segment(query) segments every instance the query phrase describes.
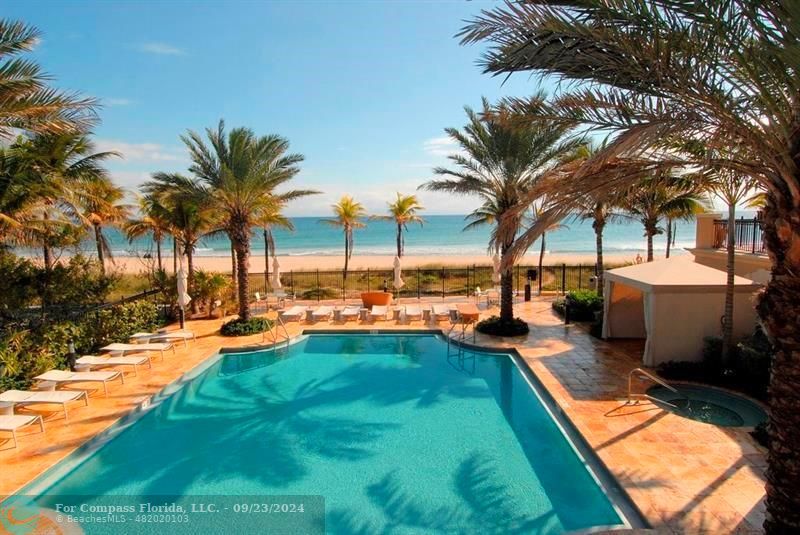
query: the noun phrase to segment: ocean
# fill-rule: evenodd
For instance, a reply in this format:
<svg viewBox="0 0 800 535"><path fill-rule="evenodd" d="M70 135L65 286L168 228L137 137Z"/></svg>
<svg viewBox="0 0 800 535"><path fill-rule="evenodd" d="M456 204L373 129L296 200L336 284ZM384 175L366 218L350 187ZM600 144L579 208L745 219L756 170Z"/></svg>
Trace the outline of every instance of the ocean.
<svg viewBox="0 0 800 535"><path fill-rule="evenodd" d="M424 226L412 225L405 234L405 255L486 255L490 229L487 227L463 231L465 221L463 216L454 215L425 216ZM343 254L343 235L341 230L321 224L318 217L293 217L294 232L277 229L274 233L278 255L293 256L323 256ZM564 228L548 233L546 237L546 252L551 253L591 253L595 251L595 237L590 221L568 221ZM366 228L356 230L354 255L395 255L395 225L382 221L369 221ZM646 242L642 225L636 221L608 224L604 233L604 250L608 253L645 253ZM152 250L152 242L147 236L129 243L117 229L106 229L114 256L138 255ZM201 239L196 251L196 256L228 256L231 244L225 236ZM693 220L678 222L674 242L675 250L694 246L695 224ZM252 253L264 252L263 235L257 228L253 230ZM655 238L656 251L664 251L667 237L663 234ZM80 248L88 252L95 251L93 240L87 240ZM538 242L530 249L530 253L539 252ZM164 244L165 253L171 246L171 241Z"/></svg>

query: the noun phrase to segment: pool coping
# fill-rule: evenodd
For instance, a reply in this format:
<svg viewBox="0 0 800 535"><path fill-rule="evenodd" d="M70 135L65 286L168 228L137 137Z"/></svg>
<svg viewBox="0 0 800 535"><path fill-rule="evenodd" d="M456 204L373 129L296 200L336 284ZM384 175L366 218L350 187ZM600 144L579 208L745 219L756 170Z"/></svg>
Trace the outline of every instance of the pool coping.
<svg viewBox="0 0 800 535"><path fill-rule="evenodd" d="M383 335L406 336L435 336L455 345L488 354L509 355L562 433L573 450L621 518L623 524L594 527L568 532L574 534L648 528L652 527L634 501L585 438L516 348L488 347L452 339L441 329L304 329L300 334L279 342L243 347L222 347L155 393L136 405L127 413L74 450L63 459L39 474L7 496L0 497L0 505L16 496L39 495L57 479L70 472L88 460L92 455L151 411L155 409L228 354L248 353L292 346L314 335Z"/></svg>

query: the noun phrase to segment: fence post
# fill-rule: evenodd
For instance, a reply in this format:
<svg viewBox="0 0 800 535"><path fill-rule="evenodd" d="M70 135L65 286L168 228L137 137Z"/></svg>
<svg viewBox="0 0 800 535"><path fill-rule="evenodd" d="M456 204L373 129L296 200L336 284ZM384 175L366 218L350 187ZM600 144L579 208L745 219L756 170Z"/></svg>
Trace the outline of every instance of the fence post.
<svg viewBox="0 0 800 535"><path fill-rule="evenodd" d="M566 292L566 264L562 264L562 285L561 283L562 289L562 294L563 296Z"/></svg>
<svg viewBox="0 0 800 535"><path fill-rule="evenodd" d="M418 300L421 299L421 289L420 284L421 280L420 273L420 269L421 268L417 267L417 296Z"/></svg>
<svg viewBox="0 0 800 535"><path fill-rule="evenodd" d="M343 271L342 284L342 299L344 303L346 300L346 278L344 277L344 273Z"/></svg>
<svg viewBox="0 0 800 535"><path fill-rule="evenodd" d="M446 268L442 267L441 277L442 285L442 298L444 301L445 297L445 269Z"/></svg>
<svg viewBox="0 0 800 535"><path fill-rule="evenodd" d="M752 220L751 224L752 232L752 254L755 254L756 250L756 221Z"/></svg>
<svg viewBox="0 0 800 535"><path fill-rule="evenodd" d="M544 267L543 265L540 273L538 273L538 295L541 296L542 292L543 279L544 273Z"/></svg>
<svg viewBox="0 0 800 535"><path fill-rule="evenodd" d="M295 296L295 291L293 283L293 270L290 270L290 287L292 296Z"/></svg>
<svg viewBox="0 0 800 535"><path fill-rule="evenodd" d="M578 288L579 290L582 289L582 264L579 264L578 267Z"/></svg>
<svg viewBox="0 0 800 535"><path fill-rule="evenodd" d="M371 269L367 268L367 286L368 284L367 292L369 292L371 291L370 282L370 270Z"/></svg>
<svg viewBox="0 0 800 535"><path fill-rule="evenodd" d="M319 269L316 269L316 286L318 301L319 303L321 296L320 282L319 275Z"/></svg>

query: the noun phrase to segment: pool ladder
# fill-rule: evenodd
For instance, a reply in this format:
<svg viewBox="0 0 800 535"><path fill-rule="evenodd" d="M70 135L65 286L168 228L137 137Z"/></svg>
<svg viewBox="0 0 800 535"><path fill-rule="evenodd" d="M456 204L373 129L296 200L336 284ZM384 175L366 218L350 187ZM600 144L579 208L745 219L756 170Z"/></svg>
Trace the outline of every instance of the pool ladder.
<svg viewBox="0 0 800 535"><path fill-rule="evenodd" d="M285 344L287 349L290 342L290 336L287 329L285 324L282 319L280 313L276 310L276 322L270 325L269 332L271 336L276 350L279 338L279 326L283 331L285 338ZM262 336L262 343L266 338L266 331Z"/></svg>
<svg viewBox="0 0 800 535"><path fill-rule="evenodd" d="M680 395L679 391L654 375L641 368L635 368L628 373L628 388L627 403L633 403L636 401L645 399L651 401L656 401L659 403L665 404L677 409L677 407L671 403L655 398L645 393L645 394L636 393L632 392L632 381L634 375L638 375L650 380L676 394Z"/></svg>

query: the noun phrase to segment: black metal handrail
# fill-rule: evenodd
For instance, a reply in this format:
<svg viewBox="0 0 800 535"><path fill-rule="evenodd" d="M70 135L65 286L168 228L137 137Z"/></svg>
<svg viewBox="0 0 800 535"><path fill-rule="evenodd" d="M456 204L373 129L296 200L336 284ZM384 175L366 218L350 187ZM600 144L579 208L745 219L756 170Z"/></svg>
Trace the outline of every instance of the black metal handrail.
<svg viewBox="0 0 800 535"><path fill-rule="evenodd" d="M762 222L758 219L747 219L741 218L734 221L734 248L736 251L745 252L753 254L766 254L766 249L762 227ZM727 244L728 220L714 220L714 238L713 247L717 249L725 249Z"/></svg>

